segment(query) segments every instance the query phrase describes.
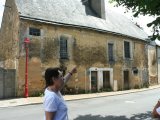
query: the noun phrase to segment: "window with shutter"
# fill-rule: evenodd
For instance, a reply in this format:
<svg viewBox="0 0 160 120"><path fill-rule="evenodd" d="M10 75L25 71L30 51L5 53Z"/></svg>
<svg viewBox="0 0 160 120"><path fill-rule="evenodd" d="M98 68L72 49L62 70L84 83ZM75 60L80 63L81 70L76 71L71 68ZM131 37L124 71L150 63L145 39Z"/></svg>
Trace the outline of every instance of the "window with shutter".
<svg viewBox="0 0 160 120"><path fill-rule="evenodd" d="M37 36L41 36L41 32L40 29L30 27L29 30L29 35Z"/></svg>
<svg viewBox="0 0 160 120"><path fill-rule="evenodd" d="M113 43L108 43L108 51L109 61L114 61L114 57L113 48Z"/></svg>
<svg viewBox="0 0 160 120"><path fill-rule="evenodd" d="M124 41L124 52L125 58L131 58L130 51L130 42Z"/></svg>
<svg viewBox="0 0 160 120"><path fill-rule="evenodd" d="M68 52L67 39L66 38L61 36L60 39L60 59L68 59Z"/></svg>

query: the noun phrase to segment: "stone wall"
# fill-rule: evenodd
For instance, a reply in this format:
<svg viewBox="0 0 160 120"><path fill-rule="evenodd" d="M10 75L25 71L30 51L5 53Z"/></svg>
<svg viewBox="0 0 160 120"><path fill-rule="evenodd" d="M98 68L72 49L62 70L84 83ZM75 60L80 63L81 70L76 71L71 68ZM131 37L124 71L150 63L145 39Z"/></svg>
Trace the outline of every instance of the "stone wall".
<svg viewBox="0 0 160 120"><path fill-rule="evenodd" d="M157 68L158 68L157 65L158 67L157 62L158 62L157 59L158 61L157 57L156 46L154 45L149 45L148 48L148 64L149 78L149 83L152 85L154 85L158 83L158 79Z"/></svg>
<svg viewBox="0 0 160 120"><path fill-rule="evenodd" d="M18 54L17 55L19 46L18 44L19 38L19 17L18 12L16 6L14 2L14 0L6 0L6 2L3 16L1 28L1 32L0 45L0 50L1 48L0 55L0 61L4 61L4 63L3 67L12 69L16 69L17 60Z"/></svg>
<svg viewBox="0 0 160 120"><path fill-rule="evenodd" d="M29 48L29 86L30 94L34 94L35 91L43 90L44 86L44 79L42 76L42 74L47 67L55 67L60 66L65 68L67 73L75 64L78 68L78 73L74 75L67 85L68 87L88 90L90 85L90 81L88 72L89 68L93 67L102 68L113 68L113 80L118 80L118 89L123 90L124 81L123 78L123 70L129 70L129 76L130 88L133 88L138 85L139 87L143 82L143 76L144 72L141 72L148 67L147 62L146 45L146 43L140 40L135 39L121 36L104 33L99 32L92 30L83 29L71 27L66 27L47 24L43 24L31 21L21 20L20 27L21 36L20 37L20 41L21 55L19 61L19 77L18 81L19 85L19 91L22 91L24 83L25 52L22 45L24 38L28 33L29 27L33 27L41 29L42 36L38 37L28 36L32 39ZM59 60L59 37L62 35L68 36L68 40L69 60ZM124 49L123 51L124 40L130 41L131 43L132 58L128 60L124 59ZM115 60L113 63L108 61L108 43L114 43L114 48ZM135 75L133 72L133 68L137 68L139 72ZM21 95L21 93L18 94Z"/></svg>
<svg viewBox="0 0 160 120"><path fill-rule="evenodd" d="M9 88L5 86L4 85L5 89L9 89L7 91L8 96L7 94L6 98L12 95L12 97L15 97L17 93L16 89L17 90L19 90L15 87L17 87L17 81L18 77L16 72L18 72L18 68L19 46L19 14L15 4L15 0L6 0L6 3L4 7L3 19L2 20L0 38L0 66L4 68L5 69L11 69L14 71L12 76L16 77L13 79L7 75L7 84L10 83Z"/></svg>

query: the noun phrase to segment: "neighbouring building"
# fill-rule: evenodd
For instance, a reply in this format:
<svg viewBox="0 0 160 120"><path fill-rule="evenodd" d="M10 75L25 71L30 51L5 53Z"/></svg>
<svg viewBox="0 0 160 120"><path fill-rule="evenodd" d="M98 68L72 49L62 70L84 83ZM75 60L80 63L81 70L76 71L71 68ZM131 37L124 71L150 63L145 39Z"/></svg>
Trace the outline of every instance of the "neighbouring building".
<svg viewBox="0 0 160 120"><path fill-rule="evenodd" d="M160 83L160 44L157 44L157 58L158 70L157 75L158 73L158 81L157 81L159 85Z"/></svg>
<svg viewBox="0 0 160 120"><path fill-rule="evenodd" d="M160 71L160 47L158 43L160 42L157 42L158 40L155 41L151 41L148 45L148 63L149 79L149 84L152 85L160 84L160 73L159 75Z"/></svg>
<svg viewBox="0 0 160 120"><path fill-rule="evenodd" d="M1 58L1 66L6 70L15 70L15 78L9 83L10 85L7 93L11 92L17 96L23 96L24 92L25 76L25 55L24 40L26 37L30 38L29 51L28 78L29 84L29 95L31 96L43 91L44 83L43 73L47 67L56 67L58 66L62 68L67 72L74 66L77 66L78 71L67 84L67 87L75 91L95 91L111 89L114 90L123 90L142 87L144 84L148 83L148 51L147 34L140 28L128 19L121 15L105 7L105 0L28 0L6 0L5 8L2 22L1 33L1 50L0 54ZM3 87L4 81L1 81Z"/></svg>

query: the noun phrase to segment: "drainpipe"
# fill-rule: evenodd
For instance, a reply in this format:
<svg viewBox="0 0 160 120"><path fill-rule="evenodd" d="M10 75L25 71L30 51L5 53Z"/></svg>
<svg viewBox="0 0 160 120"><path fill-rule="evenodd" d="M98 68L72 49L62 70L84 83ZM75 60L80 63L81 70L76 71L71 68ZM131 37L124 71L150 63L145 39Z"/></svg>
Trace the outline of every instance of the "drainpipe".
<svg viewBox="0 0 160 120"><path fill-rule="evenodd" d="M85 94L86 92L86 72L87 72L85 68Z"/></svg>
<svg viewBox="0 0 160 120"><path fill-rule="evenodd" d="M28 45L30 42L29 38L25 38L24 42L25 46L26 53L26 57L25 70L25 93L24 97L27 98L28 96Z"/></svg>

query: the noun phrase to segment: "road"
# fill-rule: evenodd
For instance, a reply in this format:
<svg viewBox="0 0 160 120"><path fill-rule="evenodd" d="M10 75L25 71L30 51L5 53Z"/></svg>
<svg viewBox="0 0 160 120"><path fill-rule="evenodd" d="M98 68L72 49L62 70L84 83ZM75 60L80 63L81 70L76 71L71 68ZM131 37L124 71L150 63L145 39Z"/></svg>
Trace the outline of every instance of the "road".
<svg viewBox="0 0 160 120"><path fill-rule="evenodd" d="M158 99L159 97L160 99L160 88L156 89L142 92L126 94L122 95L105 97L96 98L79 100L73 101L67 101L67 103L69 110L69 120L152 120L151 116L151 112ZM42 104L36 104L38 105L33 105L21 106L5 108L0 108L0 120L43 120L43 113Z"/></svg>

